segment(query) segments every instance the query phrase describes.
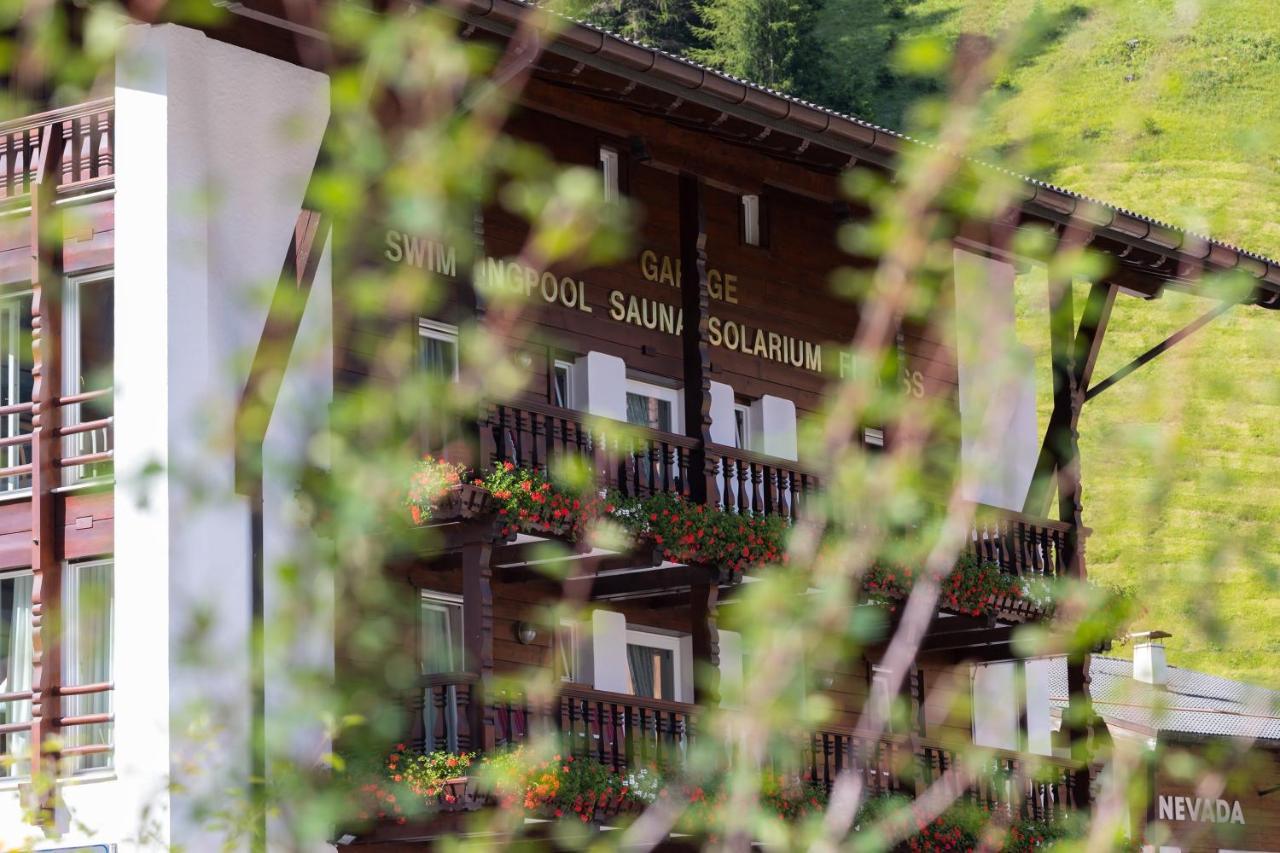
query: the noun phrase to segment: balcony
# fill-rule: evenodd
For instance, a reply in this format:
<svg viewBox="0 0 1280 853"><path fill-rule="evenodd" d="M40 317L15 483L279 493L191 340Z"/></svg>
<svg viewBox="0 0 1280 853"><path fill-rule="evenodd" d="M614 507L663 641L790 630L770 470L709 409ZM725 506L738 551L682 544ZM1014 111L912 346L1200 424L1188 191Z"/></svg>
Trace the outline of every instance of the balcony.
<svg viewBox="0 0 1280 853"><path fill-rule="evenodd" d="M468 672L425 676L422 689L408 701L412 732L407 743L411 750L461 752L495 750L518 745L537 735L553 734L563 753L598 762L618 774L641 767L678 768L696 739L711 736L698 729L699 709L694 705L601 691L566 683L550 706L537 707L527 702L508 700L481 707L471 702L478 679ZM796 744L795 766L805 778L829 791L846 769L860 775L868 797L894 794L913 798L938 783L954 798L1009 815L1012 819L1057 820L1078 809L1073 793L1076 775L1086 770L1071 760L985 749L969 760L951 745L921 737L901 735L868 738L852 729L824 728ZM487 734L477 736L478 726L489 726Z"/></svg>
<svg viewBox="0 0 1280 853"><path fill-rule="evenodd" d="M56 187L60 195L82 194L111 187L114 175L114 108L112 99L104 99L0 123L0 201L29 196L38 178L45 153L43 146L53 130L57 130L63 147L56 176Z"/></svg>
<svg viewBox="0 0 1280 853"><path fill-rule="evenodd" d="M543 472L565 456L583 458L602 488L617 489L623 496L645 496L666 491L692 500L705 494L707 504L741 515L775 515L793 519L803 516L806 504L822 487L822 476L801 464L670 433L619 423L616 428L597 417L588 426L581 412L530 402L490 405L479 425L480 462L483 469L504 462ZM1022 576L1054 577L1067 573L1064 552L1070 525L986 506L978 508L968 548L977 558L997 564L1006 573ZM705 467L697 470L700 455Z"/></svg>

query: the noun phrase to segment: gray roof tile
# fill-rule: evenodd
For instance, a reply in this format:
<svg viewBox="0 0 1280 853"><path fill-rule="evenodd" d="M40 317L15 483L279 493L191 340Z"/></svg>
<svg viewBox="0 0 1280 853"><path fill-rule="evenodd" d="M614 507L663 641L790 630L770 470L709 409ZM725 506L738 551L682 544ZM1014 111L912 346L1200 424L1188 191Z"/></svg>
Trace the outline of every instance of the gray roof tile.
<svg viewBox="0 0 1280 853"><path fill-rule="evenodd" d="M1094 655L1091 662L1091 694L1096 712L1109 722L1133 725L1160 732L1254 738L1280 741L1280 692L1174 666L1168 667L1168 688L1161 688L1132 679L1132 660ZM1053 706L1058 709L1066 707L1068 694L1065 658L1056 658L1050 669L1050 695Z"/></svg>

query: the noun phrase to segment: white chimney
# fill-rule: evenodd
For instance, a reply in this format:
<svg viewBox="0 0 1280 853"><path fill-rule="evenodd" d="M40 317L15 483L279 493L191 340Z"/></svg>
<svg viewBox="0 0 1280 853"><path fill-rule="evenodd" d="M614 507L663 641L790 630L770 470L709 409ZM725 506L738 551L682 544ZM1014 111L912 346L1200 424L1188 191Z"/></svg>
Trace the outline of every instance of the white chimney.
<svg viewBox="0 0 1280 853"><path fill-rule="evenodd" d="M1166 686L1168 678L1165 649L1162 640L1173 635L1163 631L1153 631L1133 633L1128 636L1134 641L1133 678L1138 681L1158 686Z"/></svg>

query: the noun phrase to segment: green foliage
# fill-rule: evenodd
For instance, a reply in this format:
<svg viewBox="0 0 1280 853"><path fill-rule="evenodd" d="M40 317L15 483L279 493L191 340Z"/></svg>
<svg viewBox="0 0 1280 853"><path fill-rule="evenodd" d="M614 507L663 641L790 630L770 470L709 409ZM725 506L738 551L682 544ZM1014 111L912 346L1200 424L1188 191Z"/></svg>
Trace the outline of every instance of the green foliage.
<svg viewBox="0 0 1280 853"><path fill-rule="evenodd" d="M1088 825L1075 815L1050 820L1021 818L1007 824L988 808L963 800L948 807L943 813L932 818L920 815L911 800L901 796L880 796L867 801L859 810L857 825L866 826L887 821L905 821L908 827L914 827L903 842L892 849L906 853L934 853L977 849L981 843L985 849L1007 853L1022 853L1054 847L1059 842L1085 839ZM1106 849L1118 851L1130 849L1134 846L1123 841Z"/></svg>
<svg viewBox="0 0 1280 853"><path fill-rule="evenodd" d="M699 8L703 23L692 28L705 44L689 51L693 57L714 67L764 86L790 92L809 91L809 78L816 70L817 54L814 35L820 0L704 0Z"/></svg>
<svg viewBox="0 0 1280 853"><path fill-rule="evenodd" d="M697 11L694 0L597 0L593 1L568 3L569 13L609 31L650 46L674 53L686 53L696 45L694 31L697 20Z"/></svg>

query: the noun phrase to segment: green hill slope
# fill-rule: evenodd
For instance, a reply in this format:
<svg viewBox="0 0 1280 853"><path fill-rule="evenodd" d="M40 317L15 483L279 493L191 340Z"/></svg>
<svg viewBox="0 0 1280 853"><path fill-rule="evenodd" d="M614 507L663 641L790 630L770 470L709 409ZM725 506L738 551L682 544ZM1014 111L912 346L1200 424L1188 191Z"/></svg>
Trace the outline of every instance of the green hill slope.
<svg viewBox="0 0 1280 853"><path fill-rule="evenodd" d="M1081 423L1086 522L1093 530L1086 553L1092 578L1134 585L1148 610L1142 626L1171 631L1170 656L1174 663L1280 688L1280 418L1280 314L1245 308L1237 309L1087 404ZM1060 23L1041 51L1001 80L1002 100L985 137L996 152L1031 142L1036 177L1275 256L1280 253L1280 101L1280 16L1268 0L1127 0L1123 3L1055 0L1039 5ZM1208 308L1199 300L1170 294L1155 304L1122 297L1117 305L1094 378L1104 377ZM997 31L1021 21L1032 5L1008 0L922 0L897 4L892 24L907 37ZM867 106L885 123L896 124L915 90L905 81L880 89ZM1035 305L1022 305L1022 322L1037 336L1041 314ZM870 5L849 0L846 12Z"/></svg>
<svg viewBox="0 0 1280 853"><path fill-rule="evenodd" d="M994 34L1038 19L1044 41L998 82L995 115L984 130L990 158L1008 167L1275 257L1280 253L1280 26L1274 0L834 0L803 0L781 4L758 0L669 0L628 5L604 0L580 0L589 18L638 38L661 38L676 18L688 43L667 46L707 55L707 43L696 43L698 5L713 2L751 20L777 15L815 21L806 67L796 74L801 95L896 129L909 128L911 104L933 86L895 72L893 55L908 40L933 37L949 41L962 32ZM1280 688L1280 373L1280 313L1238 308L1086 405L1081 424L1086 523L1093 528L1086 555L1093 578L1134 585L1148 609L1140 627L1170 630L1173 663ZM1172 294L1153 304L1123 297L1117 304L1095 377L1104 377L1208 308L1193 298ZM1029 296L1020 307L1021 330L1047 348L1041 307ZM740 33L727 34L721 52L739 50ZM1041 383L1042 418L1048 417L1048 376ZM724 64L735 68L741 58L726 54Z"/></svg>
<svg viewBox="0 0 1280 853"><path fill-rule="evenodd" d="M1091 577L1135 585L1148 609L1143 626L1171 631L1170 656L1174 663L1280 688L1280 404L1280 315L1258 309L1238 308L1086 405L1081 425L1086 523L1093 528L1087 552ZM997 109L987 139L997 149L1033 140L1039 178L1275 256L1280 254L1280 101L1280 18L1267 0L1148 0L1055 2L1040 4L1063 23L1041 52L1001 81L1006 97ZM1104 377L1208 308L1199 300L1171 294L1155 304L1124 298L1118 302L1094 379ZM1029 3L924 1L903 4L906 31L952 36L960 31L995 32L1027 12ZM880 108L888 114L900 108L889 92Z"/></svg>

